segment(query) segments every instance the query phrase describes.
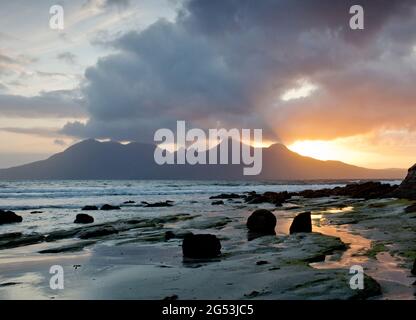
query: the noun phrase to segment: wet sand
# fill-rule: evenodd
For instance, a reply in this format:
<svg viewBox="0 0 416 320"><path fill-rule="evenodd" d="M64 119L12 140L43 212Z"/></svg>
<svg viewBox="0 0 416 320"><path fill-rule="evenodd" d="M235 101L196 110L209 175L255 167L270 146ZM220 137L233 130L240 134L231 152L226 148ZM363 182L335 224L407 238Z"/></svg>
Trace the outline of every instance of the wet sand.
<svg viewBox="0 0 416 320"><path fill-rule="evenodd" d="M43 243L0 251L0 299L162 299L175 295L180 299L408 299L414 299L414 279L409 273L411 259L403 256L415 249L411 244L414 238L409 226L416 227L416 220L403 216L403 209L408 203L392 200L380 200L358 201L341 198L294 199L280 208L274 208L271 204L249 205L227 202L213 210L208 201L211 211L206 214L192 214L190 219L174 221L161 221L158 225L139 227L98 239L96 243L72 252L41 254L37 252L47 249L63 247L79 242L79 239L66 239L48 243ZM211 261L193 262L184 261L181 250L181 239L163 240L163 235L168 230L216 234L222 241L222 256ZM248 242L245 221L253 210L260 207L274 210L277 219L276 236L266 236ZM348 287L350 265L361 264L367 274L381 285L382 294L378 296L373 280L369 279L367 289L360 293ZM313 234L288 235L288 229L293 218L298 212L312 210ZM65 290L52 290L49 286L49 268L55 264L64 266ZM380 250L373 250L372 246L381 241L386 244ZM391 224L391 220L399 217L408 223ZM401 226L401 241L392 241ZM268 262L258 266L257 261ZM287 210L296 205L297 209Z"/></svg>

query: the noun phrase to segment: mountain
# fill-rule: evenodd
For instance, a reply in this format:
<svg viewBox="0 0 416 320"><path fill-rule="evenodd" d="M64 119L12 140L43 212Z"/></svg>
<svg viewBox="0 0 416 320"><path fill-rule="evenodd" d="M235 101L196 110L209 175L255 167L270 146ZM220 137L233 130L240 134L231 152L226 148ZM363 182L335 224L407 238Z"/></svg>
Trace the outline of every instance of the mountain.
<svg viewBox="0 0 416 320"><path fill-rule="evenodd" d="M156 165L154 158L155 145L138 143L133 142L126 145L115 142L101 142L89 139L76 144L62 152L54 155L47 159L12 168L0 170L0 179L18 180L23 179L178 179L254 180L307 180L330 179L403 179L407 171L403 169L390 169L380 170L363 168L336 161L322 161L300 155L291 151L282 144L275 144L263 150L262 173L257 176L243 176L244 165L209 165L191 165L187 164L179 165ZM229 142L229 154L231 146Z"/></svg>

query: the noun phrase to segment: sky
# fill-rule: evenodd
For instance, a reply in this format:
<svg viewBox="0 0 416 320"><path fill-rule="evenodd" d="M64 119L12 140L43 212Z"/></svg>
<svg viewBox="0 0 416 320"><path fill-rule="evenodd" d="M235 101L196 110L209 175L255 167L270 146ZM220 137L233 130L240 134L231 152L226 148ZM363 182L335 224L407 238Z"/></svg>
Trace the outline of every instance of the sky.
<svg viewBox="0 0 416 320"><path fill-rule="evenodd" d="M176 128L176 120L185 120L190 127L208 128L262 128L265 145L276 142L284 143L294 152L324 160L337 160L372 168L410 167L416 160L416 2L412 0L258 0L92 0L48 1L15 0L0 2L0 169L45 158L83 139L90 138L153 143L153 133L160 128ZM364 9L364 30L352 30L349 26L349 7L359 3ZM64 30L54 30L49 27L49 8L60 4L64 10Z"/></svg>

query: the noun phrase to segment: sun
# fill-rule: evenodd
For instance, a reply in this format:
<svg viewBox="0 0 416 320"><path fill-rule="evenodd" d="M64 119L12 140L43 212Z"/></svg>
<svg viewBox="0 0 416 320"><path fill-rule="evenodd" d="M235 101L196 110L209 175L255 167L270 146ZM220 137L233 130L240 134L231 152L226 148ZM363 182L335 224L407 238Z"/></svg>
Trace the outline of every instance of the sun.
<svg viewBox="0 0 416 320"><path fill-rule="evenodd" d="M314 140L304 140L300 141L297 141L292 144L288 146L289 149L299 154L304 156L308 156L320 160L339 160L348 155L344 149L338 146L334 143L330 141Z"/></svg>
<svg viewBox="0 0 416 320"><path fill-rule="evenodd" d="M320 160L334 160L341 161L352 164L362 165L371 158L371 154L354 149L354 145L350 142L346 143L343 139L337 139L333 140L298 140L288 146L289 149L303 156L310 157Z"/></svg>

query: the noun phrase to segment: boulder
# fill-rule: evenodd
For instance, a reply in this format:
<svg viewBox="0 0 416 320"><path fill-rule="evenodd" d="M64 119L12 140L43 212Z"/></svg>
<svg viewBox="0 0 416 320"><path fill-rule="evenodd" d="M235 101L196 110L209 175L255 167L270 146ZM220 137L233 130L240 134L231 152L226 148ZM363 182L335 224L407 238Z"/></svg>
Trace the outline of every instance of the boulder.
<svg viewBox="0 0 416 320"><path fill-rule="evenodd" d="M300 213L294 218L290 227L290 234L303 232L308 233L312 232L311 212L302 212L304 213Z"/></svg>
<svg viewBox="0 0 416 320"><path fill-rule="evenodd" d="M416 200L416 165L415 163L408 171L408 173L406 177L403 181L395 191L393 191L392 196L395 197L405 199Z"/></svg>
<svg viewBox="0 0 416 320"><path fill-rule="evenodd" d="M253 212L250 216L247 221L247 228L251 231L256 233L271 234L275 234L275 228L277 220L273 213L268 210L264 209L260 209Z"/></svg>
<svg viewBox="0 0 416 320"><path fill-rule="evenodd" d="M98 210L98 207L96 206L87 205L83 207L82 210L85 211L94 211Z"/></svg>
<svg viewBox="0 0 416 320"><path fill-rule="evenodd" d="M135 204L135 201L130 200L128 201L123 202L123 204Z"/></svg>
<svg viewBox="0 0 416 320"><path fill-rule="evenodd" d="M183 257L200 259L207 258L215 258L221 254L221 244L219 240L215 235L207 234L187 234L184 238L182 245Z"/></svg>
<svg viewBox="0 0 416 320"><path fill-rule="evenodd" d="M225 203L221 200L217 200L219 201L214 201L210 204L215 205L222 205Z"/></svg>
<svg viewBox="0 0 416 320"><path fill-rule="evenodd" d="M110 210L120 210L120 207L118 206L113 206L108 204L104 204L101 208L101 210L107 211Z"/></svg>
<svg viewBox="0 0 416 320"><path fill-rule="evenodd" d="M85 224L92 223L94 222L94 218L91 216L87 214L77 214L76 218L74 222L75 223Z"/></svg>
<svg viewBox="0 0 416 320"><path fill-rule="evenodd" d="M17 223L22 222L22 217L11 211L6 211L0 210L0 225L4 224Z"/></svg>

